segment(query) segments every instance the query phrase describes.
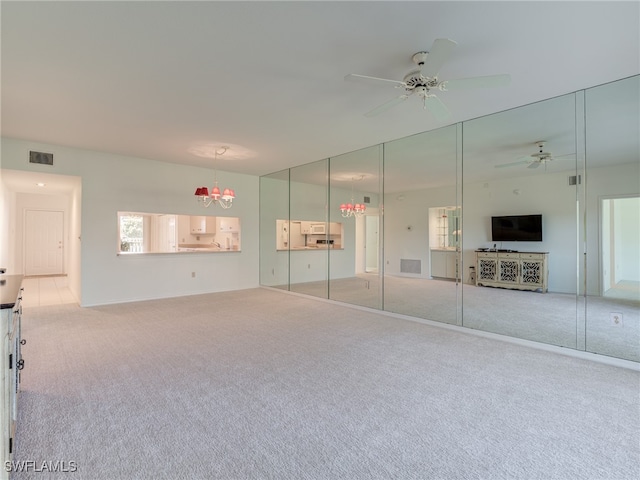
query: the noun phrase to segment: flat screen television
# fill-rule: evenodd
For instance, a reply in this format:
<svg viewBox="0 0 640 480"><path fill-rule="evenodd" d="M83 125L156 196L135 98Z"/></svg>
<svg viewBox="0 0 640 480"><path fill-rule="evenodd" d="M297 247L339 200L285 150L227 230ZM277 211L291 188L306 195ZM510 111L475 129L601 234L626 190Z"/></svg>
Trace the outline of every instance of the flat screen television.
<svg viewBox="0 0 640 480"><path fill-rule="evenodd" d="M491 223L492 241L496 242L501 241L530 241L528 242L542 241L542 215L536 215L491 216Z"/></svg>

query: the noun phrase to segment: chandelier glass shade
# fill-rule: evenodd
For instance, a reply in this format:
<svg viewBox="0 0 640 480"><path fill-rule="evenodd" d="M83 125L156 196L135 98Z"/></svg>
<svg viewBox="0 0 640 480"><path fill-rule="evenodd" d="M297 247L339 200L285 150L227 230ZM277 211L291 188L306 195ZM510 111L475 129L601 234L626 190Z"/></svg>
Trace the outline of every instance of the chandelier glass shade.
<svg viewBox="0 0 640 480"><path fill-rule="evenodd" d="M341 216L344 218L355 217L360 217L364 215L366 208L364 203L354 203L354 186L353 184L354 180L362 180L365 176L360 174L360 178L351 178L351 203L344 203L340 205Z"/></svg>
<svg viewBox="0 0 640 480"><path fill-rule="evenodd" d="M352 203L348 203L346 204L341 204L340 209L342 217L347 218L352 216L359 217L364 215L366 208L364 204ZM352 200L353 203L353 197Z"/></svg>
<svg viewBox="0 0 640 480"><path fill-rule="evenodd" d="M212 205L219 205L225 209L232 207L233 201L235 198L235 193L233 189L228 188L224 188L221 193L220 189L218 186L216 166L214 163L214 184L210 193L208 187L197 187L195 193L198 203L204 207L208 207ZM222 147L222 152L215 151L214 156L214 162L216 162L217 160L217 156L225 153L228 149L228 147Z"/></svg>
<svg viewBox="0 0 640 480"><path fill-rule="evenodd" d="M208 187L197 187L195 194L197 197L197 201L205 207L208 207L212 204L219 204L221 207L226 209L231 207L235 196L234 190L227 188L223 189L222 195L216 181L215 184L210 193Z"/></svg>

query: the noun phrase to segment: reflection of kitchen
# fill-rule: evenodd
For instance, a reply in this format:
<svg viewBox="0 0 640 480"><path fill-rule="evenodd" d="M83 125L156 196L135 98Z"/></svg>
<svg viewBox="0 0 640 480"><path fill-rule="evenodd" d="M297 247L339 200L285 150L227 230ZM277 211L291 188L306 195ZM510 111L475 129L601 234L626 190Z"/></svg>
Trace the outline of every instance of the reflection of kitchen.
<svg viewBox="0 0 640 480"><path fill-rule="evenodd" d="M458 252L461 230L460 213L460 208L455 206L429 208L429 235L430 257L430 274L432 278L455 279L459 278L458 263Z"/></svg>
<svg viewBox="0 0 640 480"><path fill-rule="evenodd" d="M240 251L240 220L236 217L225 217L177 215L177 230L178 240L177 251Z"/></svg>
<svg viewBox="0 0 640 480"><path fill-rule="evenodd" d="M343 249L343 227L342 223L334 222L329 223L312 221L297 221L277 220L277 241L276 246L277 250L306 250L329 249Z"/></svg>

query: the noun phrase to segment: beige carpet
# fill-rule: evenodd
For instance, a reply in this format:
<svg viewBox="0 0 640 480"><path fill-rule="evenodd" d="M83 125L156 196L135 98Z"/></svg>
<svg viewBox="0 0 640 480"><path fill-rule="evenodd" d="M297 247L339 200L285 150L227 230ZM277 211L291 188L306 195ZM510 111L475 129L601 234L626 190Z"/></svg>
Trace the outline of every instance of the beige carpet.
<svg viewBox="0 0 640 480"><path fill-rule="evenodd" d="M328 287L330 299L347 303L475 329L548 344L576 349L584 345L586 351L633 361L640 362L640 298L580 297L571 294L535 292L457 284L453 281L420 279L404 277L385 276L382 290L378 275L361 275L357 277L331 280ZM327 281L291 285L292 291L327 299ZM613 324L610 317L611 313L618 313L623 320L621 324Z"/></svg>
<svg viewBox="0 0 640 480"><path fill-rule="evenodd" d="M82 309L71 305L25 308L23 326L25 367L22 377L15 462L34 462L37 467L57 461L75 463L75 473L23 472L14 474L13 479L296 479L583 479L630 480L640 477L639 372L623 369L265 289L249 290Z"/></svg>

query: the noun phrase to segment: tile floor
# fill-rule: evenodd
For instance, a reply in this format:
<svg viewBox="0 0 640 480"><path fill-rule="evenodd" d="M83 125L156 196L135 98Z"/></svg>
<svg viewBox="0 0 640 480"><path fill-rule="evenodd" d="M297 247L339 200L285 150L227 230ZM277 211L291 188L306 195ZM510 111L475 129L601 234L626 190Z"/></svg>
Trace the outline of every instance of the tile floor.
<svg viewBox="0 0 640 480"><path fill-rule="evenodd" d="M68 278L65 276L52 276L50 277L24 277L22 285L24 289L22 303L24 308L51 305L56 305L72 303L77 303L76 299L73 295L68 287Z"/></svg>

